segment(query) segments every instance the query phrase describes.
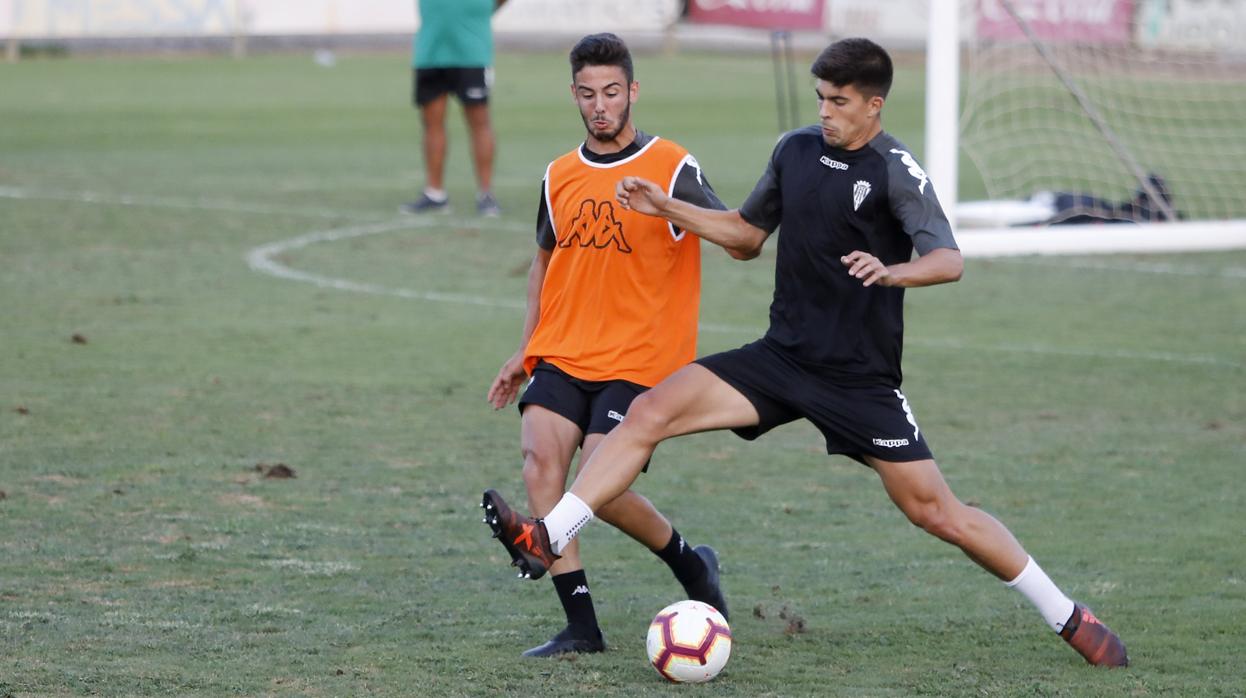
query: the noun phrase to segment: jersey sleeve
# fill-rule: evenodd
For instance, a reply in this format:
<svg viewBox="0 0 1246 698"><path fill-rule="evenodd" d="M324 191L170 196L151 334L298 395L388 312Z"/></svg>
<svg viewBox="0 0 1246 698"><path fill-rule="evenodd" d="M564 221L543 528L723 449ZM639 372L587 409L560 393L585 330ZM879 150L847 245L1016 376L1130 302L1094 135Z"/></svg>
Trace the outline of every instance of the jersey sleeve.
<svg viewBox="0 0 1246 698"><path fill-rule="evenodd" d="M888 197L892 214L912 241L919 255L924 255L937 248L958 249L951 227L926 174L909 152L893 148L888 155Z"/></svg>
<svg viewBox="0 0 1246 698"><path fill-rule="evenodd" d="M682 163L675 176L670 194L674 198L704 208L719 210L726 210L726 206L722 203L694 157L688 156Z"/></svg>
<svg viewBox="0 0 1246 698"><path fill-rule="evenodd" d="M779 226L782 218L782 200L780 187L781 181L780 152L788 141L788 137L784 137L775 147L764 171L753 190L739 209L739 214L744 221L770 234Z"/></svg>
<svg viewBox="0 0 1246 698"><path fill-rule="evenodd" d="M673 198L704 208L718 210L726 210L726 206L721 201L704 175L696 159L689 154L683 161L677 171L672 181L669 194ZM670 227L673 234L678 236L682 230L671 222Z"/></svg>
<svg viewBox="0 0 1246 698"><path fill-rule="evenodd" d="M541 183L540 193L536 225L536 241L541 250L552 251L557 243L556 234L551 217L548 202L548 169Z"/></svg>

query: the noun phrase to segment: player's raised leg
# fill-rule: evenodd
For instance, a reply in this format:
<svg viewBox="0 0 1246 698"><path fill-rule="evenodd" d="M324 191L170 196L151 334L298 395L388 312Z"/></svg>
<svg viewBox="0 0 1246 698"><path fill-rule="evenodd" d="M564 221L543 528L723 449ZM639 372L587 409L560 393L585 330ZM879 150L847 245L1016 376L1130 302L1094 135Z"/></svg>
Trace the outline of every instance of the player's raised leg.
<svg viewBox="0 0 1246 698"><path fill-rule="evenodd" d="M694 363L684 367L634 401L624 422L608 436L578 475L569 492L595 512L630 487L661 441L684 434L755 425L759 419L756 409L741 393L703 366Z"/></svg>
<svg viewBox="0 0 1246 698"><path fill-rule="evenodd" d="M510 508L494 490L485 493L486 520L498 522L492 525L523 574L536 579L558 559L558 554L593 517L594 513L627 490L639 474L659 442L674 436L702 431L756 425L759 419L756 409L742 394L704 367L690 363L632 402L626 419L603 440L576 479L571 489L542 521L521 515Z"/></svg>
<svg viewBox="0 0 1246 698"><path fill-rule="evenodd" d="M1027 553L1008 529L994 517L978 508L965 505L952 493L935 462L930 460L895 463L867 457L867 461L879 475L889 496L914 525L957 547L981 566L1021 593L1034 604L1049 626L1058 633L1091 664L1102 666L1128 666L1126 648L1117 635L1100 622L1089 610L1065 596Z"/></svg>
<svg viewBox="0 0 1246 698"><path fill-rule="evenodd" d="M683 588L688 598L706 603L718 610L728 620L729 612L719 579L719 565L716 551L708 545L690 546L664 515L647 498L629 489L596 511L597 517L627 534L638 542L644 545L668 566ZM581 454L580 471L584 467L606 434L592 434L586 439ZM577 547L578 540L568 547Z"/></svg>

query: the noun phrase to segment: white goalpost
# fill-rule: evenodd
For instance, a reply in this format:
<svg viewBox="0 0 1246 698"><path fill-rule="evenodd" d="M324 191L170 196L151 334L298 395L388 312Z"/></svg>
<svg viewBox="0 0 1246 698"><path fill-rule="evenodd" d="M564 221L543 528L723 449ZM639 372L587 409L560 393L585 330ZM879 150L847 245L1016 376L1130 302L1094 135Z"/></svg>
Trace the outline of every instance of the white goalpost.
<svg viewBox="0 0 1246 698"><path fill-rule="evenodd" d="M1246 248L1246 0L966 0L930 0L927 44L926 165L950 216L955 217L966 254L1047 254L1182 251ZM981 173L990 201L957 203L958 154L963 151ZM963 84L965 101L957 108Z"/></svg>

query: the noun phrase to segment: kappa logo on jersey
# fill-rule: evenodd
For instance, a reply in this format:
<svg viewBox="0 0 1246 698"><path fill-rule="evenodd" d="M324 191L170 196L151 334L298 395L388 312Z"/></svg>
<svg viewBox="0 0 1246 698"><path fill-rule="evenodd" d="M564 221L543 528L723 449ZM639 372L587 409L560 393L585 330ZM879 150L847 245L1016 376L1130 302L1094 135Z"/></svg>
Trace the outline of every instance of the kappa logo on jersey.
<svg viewBox="0 0 1246 698"><path fill-rule="evenodd" d="M910 153L904 150L894 148L889 151L901 156L901 161L908 169L908 173L920 182L919 187L919 192L924 194L924 189L928 181L928 176Z"/></svg>
<svg viewBox="0 0 1246 698"><path fill-rule="evenodd" d="M824 165L832 169L839 170L849 170L849 165L840 161L835 160L827 156L823 155L819 161Z"/></svg>
<svg viewBox="0 0 1246 698"><path fill-rule="evenodd" d="M854 184L853 191L853 197L854 211L858 210L860 206L871 191L873 186L867 181L863 180L859 180Z"/></svg>
<svg viewBox="0 0 1246 698"><path fill-rule="evenodd" d="M579 212L570 226L570 234L558 243L560 248L568 248L575 245L583 248L592 246L597 249L604 249L612 243L624 254L632 251L624 236L623 227L616 217L613 203L609 201L598 202L588 198L581 203Z"/></svg>

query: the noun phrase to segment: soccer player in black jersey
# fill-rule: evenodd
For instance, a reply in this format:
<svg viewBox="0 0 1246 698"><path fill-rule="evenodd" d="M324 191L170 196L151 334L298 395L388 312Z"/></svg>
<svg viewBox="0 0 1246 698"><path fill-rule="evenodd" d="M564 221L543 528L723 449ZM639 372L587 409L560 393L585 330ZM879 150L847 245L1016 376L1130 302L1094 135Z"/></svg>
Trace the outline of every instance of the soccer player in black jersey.
<svg viewBox="0 0 1246 698"><path fill-rule="evenodd" d="M542 521L522 516L497 499L492 504L508 530L532 530L536 545L511 551L517 565L538 569L549 564L598 509L626 490L659 442L676 435L727 428L748 440L792 420L807 418L825 435L828 453L848 455L874 469L891 499L913 524L960 548L968 557L1031 600L1047 623L1092 665L1125 666L1129 662L1123 642L1085 607L1067 598L996 518L959 500L947 486L900 386L904 289L958 281L963 260L929 180L906 146L882 130L880 115L892 80L892 63L886 51L867 39L845 39L829 45L813 63L821 124L787 133L778 143L758 184L739 210L711 211L672 199L654 183L630 177L619 182L616 196L623 207L666 219L745 258L756 256L769 235L779 227L774 294L766 336L741 348L702 358L678 371L633 402L624 422L604 439L559 504Z"/></svg>

